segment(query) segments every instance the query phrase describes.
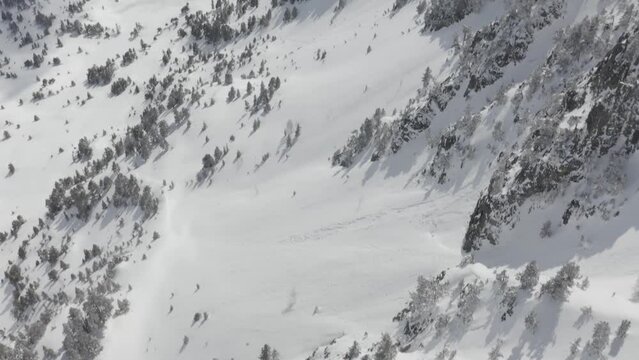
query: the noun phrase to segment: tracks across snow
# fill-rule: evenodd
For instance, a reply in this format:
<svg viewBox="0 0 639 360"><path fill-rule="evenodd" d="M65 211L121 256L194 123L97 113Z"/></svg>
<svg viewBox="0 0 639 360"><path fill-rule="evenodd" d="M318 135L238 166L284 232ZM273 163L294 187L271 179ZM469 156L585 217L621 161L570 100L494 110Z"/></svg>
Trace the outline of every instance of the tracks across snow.
<svg viewBox="0 0 639 360"><path fill-rule="evenodd" d="M446 198L442 197L424 200L386 209L382 209L371 213L354 217L348 220L325 225L307 232L291 235L284 239L280 240L280 243L301 243L322 240L343 232L363 230L376 226L377 223L383 220L406 221L411 225L431 234L436 232L439 220L445 219L449 222L451 218L463 218L467 217L467 213L463 210L467 207L461 206L461 203L471 201L472 196L469 192L460 197L460 201L456 202L450 202Z"/></svg>

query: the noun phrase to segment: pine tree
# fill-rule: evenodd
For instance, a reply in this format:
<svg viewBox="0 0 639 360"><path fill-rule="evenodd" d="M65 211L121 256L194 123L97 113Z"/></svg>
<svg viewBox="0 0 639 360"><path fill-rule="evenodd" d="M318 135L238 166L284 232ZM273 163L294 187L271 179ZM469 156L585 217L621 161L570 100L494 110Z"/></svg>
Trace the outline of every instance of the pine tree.
<svg viewBox="0 0 639 360"><path fill-rule="evenodd" d="M509 287L504 293L504 295L500 303L500 306L505 309L505 310L501 317L501 320L504 321L510 316L514 315L514 308L516 304L517 300L517 295L518 293L516 287Z"/></svg>
<svg viewBox="0 0 639 360"><path fill-rule="evenodd" d="M397 355L397 349L390 336L388 333L383 333L381 340L377 347L374 357L375 360L394 360Z"/></svg>
<svg viewBox="0 0 639 360"><path fill-rule="evenodd" d="M428 30L437 31L454 23L463 19L464 17L473 12L479 10L483 2L482 0L432 0L429 7L424 16L425 20L425 28ZM400 3L402 7L407 1L405 0L396 0L396 3L395 7L401 7L396 4Z"/></svg>
<svg viewBox="0 0 639 360"><path fill-rule="evenodd" d="M279 360L279 355L278 351L272 348L267 344L265 344L262 348L258 357L259 360Z"/></svg>
<svg viewBox="0 0 639 360"><path fill-rule="evenodd" d="M269 345L267 344L266 344L262 347L261 352L258 358L260 360L271 360L271 350Z"/></svg>
<svg viewBox="0 0 639 360"><path fill-rule="evenodd" d="M226 101L229 103L234 101L236 97L236 91L234 87L232 85L228 93Z"/></svg>
<svg viewBox="0 0 639 360"><path fill-rule="evenodd" d="M625 339L625 338L630 327L631 323L629 320L625 319L621 323L616 331L616 339L622 340Z"/></svg>
<svg viewBox="0 0 639 360"><path fill-rule="evenodd" d="M422 85L425 89L426 88L430 85L432 78L432 71L430 67L427 67L422 77Z"/></svg>
<svg viewBox="0 0 639 360"><path fill-rule="evenodd" d="M600 357L607 346L608 346L610 338L610 327L608 322L602 321L595 324L592 340L586 345L586 350L591 356L596 357Z"/></svg>
<svg viewBox="0 0 639 360"><path fill-rule="evenodd" d="M411 311L410 322L420 322L424 317L428 321L431 316L436 313L437 303L448 291L448 283L442 281L444 276L439 276L432 279L427 279L420 275L417 280L417 287L415 291L410 293L410 304L409 308Z"/></svg>
<svg viewBox="0 0 639 360"><path fill-rule="evenodd" d="M88 160L92 157L93 151L90 144L89 140L85 137L84 137L79 140L78 144L77 153L77 160L81 161Z"/></svg>
<svg viewBox="0 0 639 360"><path fill-rule="evenodd" d="M233 82L233 77L231 73L229 72L228 71L225 75L225 78L224 85L231 85Z"/></svg>
<svg viewBox="0 0 639 360"><path fill-rule="evenodd" d="M113 96L117 96L121 94L125 91L129 84L127 80L123 78L120 78L111 84L111 93Z"/></svg>
<svg viewBox="0 0 639 360"><path fill-rule="evenodd" d="M541 294L547 294L557 301L566 301L570 293L570 289L574 286L576 280L579 276L580 269L578 265L572 262L570 262L562 267L554 277L542 285Z"/></svg>
<svg viewBox="0 0 639 360"><path fill-rule="evenodd" d="M520 282L520 288L526 290L531 290L538 284L539 278L539 271L537 266L536 261L532 261L527 264L523 272L518 274L517 273L517 278Z"/></svg>
<svg viewBox="0 0 639 360"><path fill-rule="evenodd" d="M361 351L359 345L355 340L344 356L344 360L353 360L360 356Z"/></svg>
<svg viewBox="0 0 639 360"><path fill-rule="evenodd" d="M503 340L499 339L498 339L494 347L493 347L489 353L488 359L491 360L498 360L504 356L501 352L501 348L503 345Z"/></svg>
<svg viewBox="0 0 639 360"><path fill-rule="evenodd" d="M525 325L526 329L533 333L533 334L536 333L538 327L538 323L537 316L536 312L533 310L526 316L525 321Z"/></svg>
<svg viewBox="0 0 639 360"><path fill-rule="evenodd" d="M473 319L474 314L479 305L480 301L479 295L482 289L482 285L479 283L469 283L464 286L459 297L458 304L458 310L457 315L461 320L465 324L469 324Z"/></svg>

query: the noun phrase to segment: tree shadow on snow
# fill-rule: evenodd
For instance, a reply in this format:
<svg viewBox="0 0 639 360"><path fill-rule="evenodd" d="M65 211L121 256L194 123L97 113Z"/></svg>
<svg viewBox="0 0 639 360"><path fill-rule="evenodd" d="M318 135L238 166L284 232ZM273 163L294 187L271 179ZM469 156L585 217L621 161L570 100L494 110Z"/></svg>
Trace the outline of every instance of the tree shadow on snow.
<svg viewBox="0 0 639 360"><path fill-rule="evenodd" d="M618 355L625 341L625 338L615 337L613 341L611 342L609 354L610 356L614 357Z"/></svg>
<svg viewBox="0 0 639 360"><path fill-rule="evenodd" d="M521 335L518 341L518 345L513 348L507 359L512 360L527 358L538 360L543 360L545 352L548 346L554 345L556 337L555 333L558 325L562 304L544 296L539 301L533 310L537 315L538 322L539 326L535 333L525 330ZM526 343L528 352L525 357L523 354ZM528 314L521 314L525 316Z"/></svg>
<svg viewBox="0 0 639 360"><path fill-rule="evenodd" d="M499 338L504 338L511 333L514 326L521 320L522 315L522 306L531 296L530 291L518 290L517 293L517 298L512 315L506 314L506 310L498 301L491 302L487 308L490 314L490 319L486 322L485 327L490 327L484 343L487 345ZM495 288L493 291L493 298L501 300L504 295Z"/></svg>
<svg viewBox="0 0 639 360"><path fill-rule="evenodd" d="M506 266L513 268L521 267L532 260L536 260L541 271L557 267L571 261L589 258L612 248L621 237L630 231L638 231L636 219L636 215L639 208L639 199L633 198L621 206L614 208L620 211L606 221L597 213L589 219L585 225L578 226L580 219L572 220L566 225L554 225L552 237L542 238L538 235L541 224L544 220L551 219L557 224L569 202L569 198L556 201L550 207L535 205L538 200L525 202L518 210L522 219L516 223L514 227L502 230L499 238L504 240L496 246L484 244L480 250L474 254L476 261L489 267ZM582 234L588 234L588 238L581 240ZM552 251L547 250L552 246Z"/></svg>

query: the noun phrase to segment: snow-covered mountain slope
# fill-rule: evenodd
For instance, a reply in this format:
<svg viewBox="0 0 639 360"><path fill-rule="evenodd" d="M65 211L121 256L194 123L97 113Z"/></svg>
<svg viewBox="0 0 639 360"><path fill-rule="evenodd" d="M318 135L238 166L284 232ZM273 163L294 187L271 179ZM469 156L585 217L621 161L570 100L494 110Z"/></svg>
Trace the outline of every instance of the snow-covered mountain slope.
<svg viewBox="0 0 639 360"><path fill-rule="evenodd" d="M636 192L639 187L635 150L639 132L636 116L637 14L635 1L611 0L395 0L182 1L86 0L74 1L2 0L0 88L0 163L9 170L0 181L0 261L6 270L2 285L0 358L15 359L299 359L376 358L498 359L633 358L638 349L639 293L634 287L637 276Z"/></svg>

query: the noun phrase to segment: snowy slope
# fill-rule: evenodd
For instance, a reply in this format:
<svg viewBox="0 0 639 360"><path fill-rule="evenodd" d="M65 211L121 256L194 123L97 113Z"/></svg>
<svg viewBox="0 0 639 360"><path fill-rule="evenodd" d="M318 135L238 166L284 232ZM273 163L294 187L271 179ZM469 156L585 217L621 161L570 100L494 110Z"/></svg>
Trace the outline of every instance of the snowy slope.
<svg viewBox="0 0 639 360"><path fill-rule="evenodd" d="M13 164L16 171L0 179L0 231L9 231L18 214L26 220L20 231L0 244L0 259L7 269L17 263L24 277L20 283L3 280L0 343L18 350L24 330L50 309L52 316L43 334L30 348L41 359L49 347L57 358L71 358L66 342L70 308L82 308L87 302L74 290L95 291L114 301L128 299L131 310L88 332L100 342L99 359L256 358L265 343L277 349L282 359L341 358L355 339L371 357L383 332L391 334L401 350L399 358L434 358L445 348L456 351L456 359L485 359L498 341L505 359L562 359L568 356L571 342L580 336L582 348L597 321L610 321L612 345L605 352L613 359L632 359L638 348L639 305L630 301L639 270L636 265L636 155L631 154L623 166L625 180L620 193L600 195L616 199L605 211L619 216L581 215L567 227L553 220L552 237L541 238L538 233L547 219L560 219L574 188L561 188L545 199L525 198L516 206L518 222L504 223L495 246L484 242L466 266L458 266L466 254L462 249L479 200L495 185L496 173L521 152L559 94L558 84L582 76L579 90L624 30L597 30L603 47L547 80L549 86L514 106L517 90L526 88L559 43L557 33L598 14L617 23L627 7L623 1L567 1L546 24L534 29L522 59L507 64L495 81L464 97L466 69L486 74L465 62L463 50L454 50L464 32L472 33L494 22L505 24L512 1L488 0L458 21L436 31L424 31L424 17L417 12L419 0L392 11L393 1L349 0L337 11L338 1L310 0L275 7L263 0L243 14L232 13L227 23L234 28L271 10L271 20L224 42L209 43L192 35L187 19L201 9L212 20L211 1L177 1L89 0L76 15L68 12L68 2L37 1L22 11L6 1L0 9L24 16L17 35L11 35L8 21L3 21L0 49L10 60L1 70L18 76L0 80L0 130L11 134L0 142L0 165ZM73 205L48 219L46 203L57 180L78 173L130 135L147 107L167 106L172 89L186 89L185 101L173 110L160 109L158 120L169 124L164 144L153 144L147 157L138 148L109 160L94 178L132 176L158 200L158 209L146 218L144 205L115 206L114 189L105 187L87 219L76 218ZM431 278L446 269L450 291L439 300L442 311L456 317L459 281L484 283L472 321L461 327L453 321L446 335L437 338L429 328L408 339L402 321L391 321L406 304L420 275ZM331 157L378 107L386 110L381 120L393 137L433 91L421 78L428 67L437 83L461 85L444 107L427 114L431 124L423 131L414 131L372 162L375 144L368 144L349 167L334 166ZM591 284L582 290L575 286L567 302L558 302L539 294L540 288L519 292L515 315L501 322L500 292L493 283L497 272L507 270L510 286L516 286L515 274L536 259L544 283L569 261L576 261ZM68 19L91 23L99 22L107 29L100 35L58 34L60 21ZM115 74L108 85L87 84L87 69L115 58ZM269 96L270 111L250 109L254 96L246 93L248 82L256 95L276 77L282 82ZM18 318L15 313L14 289L23 295L35 280L40 298ZM35 9L56 16L48 36L35 38L43 29L34 22ZM584 122L599 95L594 93L569 114ZM58 260L47 263L38 250L67 248L59 257L70 267L64 270ZM614 332L623 318L633 322L625 341L614 343ZM77 159L78 141L86 136L93 151L92 160ZM46 44L45 62L37 69L23 65ZM174 77L164 91L159 83L145 99L150 77ZM228 148L212 168L203 169L203 157L216 150ZM525 328L524 319L533 309L538 314L539 328L534 334ZM111 95L111 86L118 78L131 79L122 95ZM462 137L466 114L477 120L474 131ZM592 174L605 172L605 158L584 169ZM125 66L120 57L132 47L138 59ZM501 185L504 194L516 186L507 171ZM17 45L27 31L40 47ZM188 120L174 121L174 112L188 108ZM87 260L85 252L96 244L103 252ZM580 318L583 306L592 306L592 319ZM239 99L227 100L230 88L241 90ZM286 21L285 10L295 6L297 16ZM20 359L31 357L6 351L0 355ZM91 280L83 281L74 275L89 270ZM491 47L478 66L490 65ZM43 89L44 99L33 101L34 92ZM442 140L455 135L453 150ZM59 270L59 280L50 279L50 270ZM168 63L161 61L167 49L172 50ZM46 299L62 291L68 298ZM139 22L139 35L129 36ZM195 91L204 95L190 103ZM56 80L42 88L42 79ZM515 116L530 118L515 124ZM516 37L506 29L505 38Z"/></svg>

